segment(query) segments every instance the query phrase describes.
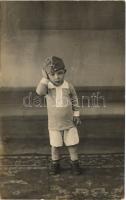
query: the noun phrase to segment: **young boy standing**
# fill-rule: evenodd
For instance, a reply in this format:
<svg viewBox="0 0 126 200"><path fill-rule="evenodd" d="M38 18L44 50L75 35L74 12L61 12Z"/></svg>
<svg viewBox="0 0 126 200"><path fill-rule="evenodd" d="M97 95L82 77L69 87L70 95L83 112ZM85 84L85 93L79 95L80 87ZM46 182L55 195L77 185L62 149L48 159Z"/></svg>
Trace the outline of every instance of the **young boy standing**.
<svg viewBox="0 0 126 200"><path fill-rule="evenodd" d="M79 116L79 109L78 100L74 87L64 79L66 71L64 63L62 59L58 57L54 56L51 57L49 57L45 60L44 65L42 71L43 77L37 87L36 91L38 95L45 95L46 97L47 102L48 118L48 122L49 136L51 148L52 163L51 174L56 174L60 173L60 159L59 148L64 145L63 144L64 142L68 149L70 155L72 171L74 174L78 175L81 173L78 160L77 145L79 142L79 137L78 132L76 126L78 126L81 122Z"/></svg>

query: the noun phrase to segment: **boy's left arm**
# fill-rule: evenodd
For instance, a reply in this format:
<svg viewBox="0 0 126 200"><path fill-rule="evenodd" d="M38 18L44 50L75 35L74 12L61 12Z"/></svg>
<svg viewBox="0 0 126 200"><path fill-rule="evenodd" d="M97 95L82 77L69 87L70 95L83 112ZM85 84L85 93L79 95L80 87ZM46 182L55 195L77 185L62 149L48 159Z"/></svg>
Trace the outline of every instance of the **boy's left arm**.
<svg viewBox="0 0 126 200"><path fill-rule="evenodd" d="M71 84L69 85L70 87L70 96L72 104L73 114L73 120L76 126L80 125L81 123L80 117L79 106L78 98L75 90L73 86Z"/></svg>

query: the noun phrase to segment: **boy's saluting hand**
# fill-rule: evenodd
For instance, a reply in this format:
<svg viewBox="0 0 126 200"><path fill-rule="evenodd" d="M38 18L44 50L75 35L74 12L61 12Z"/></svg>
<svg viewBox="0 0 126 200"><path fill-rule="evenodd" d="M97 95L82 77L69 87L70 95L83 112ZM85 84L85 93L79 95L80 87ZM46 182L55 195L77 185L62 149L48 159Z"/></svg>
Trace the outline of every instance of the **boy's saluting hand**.
<svg viewBox="0 0 126 200"><path fill-rule="evenodd" d="M81 124L81 120L79 116L73 116L73 121L75 125L76 126L82 125Z"/></svg>
<svg viewBox="0 0 126 200"><path fill-rule="evenodd" d="M46 69L42 69L42 74L43 78L49 79L48 78L48 76L46 71L44 70Z"/></svg>

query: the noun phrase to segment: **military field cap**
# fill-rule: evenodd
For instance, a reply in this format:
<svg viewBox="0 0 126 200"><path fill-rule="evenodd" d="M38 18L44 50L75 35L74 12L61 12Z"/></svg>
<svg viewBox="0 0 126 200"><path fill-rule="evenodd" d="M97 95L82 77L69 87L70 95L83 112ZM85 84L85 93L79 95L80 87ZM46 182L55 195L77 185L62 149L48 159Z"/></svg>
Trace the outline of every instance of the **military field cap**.
<svg viewBox="0 0 126 200"><path fill-rule="evenodd" d="M54 72L59 71L57 70L65 69L65 66L63 60L60 58L55 56L51 56L51 57L46 58L44 64L44 69L45 69L47 73Z"/></svg>

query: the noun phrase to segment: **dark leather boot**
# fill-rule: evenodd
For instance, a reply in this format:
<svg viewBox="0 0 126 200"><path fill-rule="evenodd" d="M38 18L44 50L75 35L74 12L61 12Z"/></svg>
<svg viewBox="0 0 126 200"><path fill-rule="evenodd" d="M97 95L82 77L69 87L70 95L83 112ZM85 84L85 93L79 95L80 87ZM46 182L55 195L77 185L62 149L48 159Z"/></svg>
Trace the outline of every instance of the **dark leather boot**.
<svg viewBox="0 0 126 200"><path fill-rule="evenodd" d="M49 174L51 175L55 175L60 174L60 164L59 160L55 160L57 161L52 161L50 170Z"/></svg>
<svg viewBox="0 0 126 200"><path fill-rule="evenodd" d="M79 161L77 160L75 161L71 161L72 174L73 173L75 175L80 175L82 173L81 170L79 163Z"/></svg>

